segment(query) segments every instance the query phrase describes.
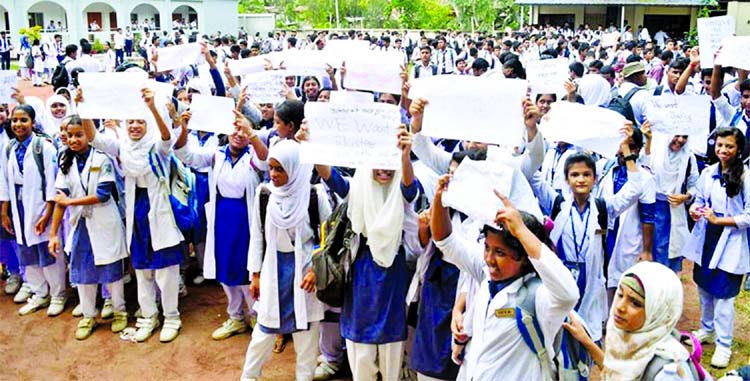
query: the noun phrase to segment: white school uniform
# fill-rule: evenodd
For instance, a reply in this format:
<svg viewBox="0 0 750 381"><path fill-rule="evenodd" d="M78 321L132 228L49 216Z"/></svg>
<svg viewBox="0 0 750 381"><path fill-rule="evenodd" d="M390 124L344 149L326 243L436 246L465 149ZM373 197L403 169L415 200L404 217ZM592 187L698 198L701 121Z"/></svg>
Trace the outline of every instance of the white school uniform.
<svg viewBox="0 0 750 381"><path fill-rule="evenodd" d="M71 206L67 208L70 212L70 221L71 231L75 231L81 218L86 218L86 226L91 242L95 265L99 266L109 264L127 257L128 252L125 246L124 227L114 197L110 197L106 202L85 206ZM68 174L59 173L55 183L56 189L69 189L71 198L79 198L97 194L97 187L100 182L116 182L114 165L112 159L102 152L92 149L81 174L77 169L77 158L74 158Z"/></svg>
<svg viewBox="0 0 750 381"><path fill-rule="evenodd" d="M436 246L442 251L445 259L469 274L479 285L475 304L466 307L474 309L471 351L465 357L465 367L468 380L494 380L500 374L507 380L542 380L542 367L538 359L524 342L518 329L516 319L512 318L499 318L495 316L495 310L515 306L518 302L515 298L524 281L533 276L528 275L522 279L518 279L497 293L494 298L490 298L489 285L489 275L481 252L466 251L461 238L453 234L440 241L436 242ZM530 260L543 283L537 290L535 301L536 316L543 317L538 319L545 339L545 347L552 348L554 337L561 328L564 318L574 307L578 299L577 287L570 273L552 251L543 246L540 258ZM549 353L550 367L553 354Z"/></svg>
<svg viewBox="0 0 750 381"><path fill-rule="evenodd" d="M46 184L44 191L44 200L41 188L42 180L39 175L39 169L33 156L33 140L29 144L23 160L23 174L19 169L15 154L18 143L14 144L8 153L6 148L0 154L0 168L4 169L0 174L0 201L10 201L12 216L13 227L16 232L16 240L19 245L25 244L22 238L26 237L26 246L30 247L48 241L51 224L48 224L41 236L35 233L35 224L43 214L47 205L45 200L50 201L54 200L56 196L55 183L55 175L57 167L57 153L52 143L44 139L42 145L42 151ZM16 185L23 185L21 197L24 209L24 220L21 221L17 203ZM32 139L36 136L32 133L28 139Z"/></svg>
<svg viewBox="0 0 750 381"><path fill-rule="evenodd" d="M547 150L542 163L541 171L545 180L552 185L555 190L567 189L567 182L564 173L565 162L569 156L570 156L578 151L575 147L569 147L564 151L560 153L557 149L557 144L555 143Z"/></svg>

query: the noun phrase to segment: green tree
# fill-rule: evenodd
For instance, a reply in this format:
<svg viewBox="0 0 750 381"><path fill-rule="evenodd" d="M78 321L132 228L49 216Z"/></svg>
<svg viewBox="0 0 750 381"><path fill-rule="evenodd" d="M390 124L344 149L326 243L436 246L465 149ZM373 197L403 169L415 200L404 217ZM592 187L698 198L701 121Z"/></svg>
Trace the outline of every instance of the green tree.
<svg viewBox="0 0 750 381"><path fill-rule="evenodd" d="M266 4L263 0L238 0L238 10L240 14L247 13L264 13Z"/></svg>

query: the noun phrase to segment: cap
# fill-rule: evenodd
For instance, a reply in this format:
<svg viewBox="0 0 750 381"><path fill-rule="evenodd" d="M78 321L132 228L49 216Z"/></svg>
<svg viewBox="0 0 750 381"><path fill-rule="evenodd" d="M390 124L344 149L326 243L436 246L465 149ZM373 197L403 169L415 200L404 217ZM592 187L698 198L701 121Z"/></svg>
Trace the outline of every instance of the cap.
<svg viewBox="0 0 750 381"><path fill-rule="evenodd" d="M624 78L627 78L634 74L641 72L645 72L645 66L640 62L632 62L627 64L623 67L622 72Z"/></svg>

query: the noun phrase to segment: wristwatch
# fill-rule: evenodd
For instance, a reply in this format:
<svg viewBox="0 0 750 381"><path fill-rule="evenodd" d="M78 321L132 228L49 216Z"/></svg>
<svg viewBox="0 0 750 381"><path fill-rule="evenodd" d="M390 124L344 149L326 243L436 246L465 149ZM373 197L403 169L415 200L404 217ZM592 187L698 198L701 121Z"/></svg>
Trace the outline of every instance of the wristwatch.
<svg viewBox="0 0 750 381"><path fill-rule="evenodd" d="M638 155L634 154L631 154L627 156L624 156L624 161L629 161L631 160L635 162L638 158Z"/></svg>

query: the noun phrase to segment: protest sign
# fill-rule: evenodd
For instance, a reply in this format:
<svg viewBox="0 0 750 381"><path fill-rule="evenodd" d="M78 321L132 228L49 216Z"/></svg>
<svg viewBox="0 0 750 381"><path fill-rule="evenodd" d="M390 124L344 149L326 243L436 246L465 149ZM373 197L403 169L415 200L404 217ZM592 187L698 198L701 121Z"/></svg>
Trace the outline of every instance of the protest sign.
<svg viewBox="0 0 750 381"><path fill-rule="evenodd" d="M285 98L284 91L285 93L284 83L286 72L282 70L274 70L272 71L265 71L260 73L250 74L244 77L242 83L246 88L248 100L250 102L259 104L264 103L275 103L282 102Z"/></svg>
<svg viewBox="0 0 750 381"><path fill-rule="evenodd" d="M330 91L330 98L329 102L338 104L357 103L370 103L374 102L374 96L372 93L356 91L340 90L342 91Z"/></svg>
<svg viewBox="0 0 750 381"><path fill-rule="evenodd" d="M401 118L398 106L382 103L360 104L339 104L310 102L305 105L305 115L309 132L309 139L302 142L300 149L300 162L359 168L364 167L383 169L399 169L401 165L401 152L397 146L397 133Z"/></svg>
<svg viewBox="0 0 750 381"><path fill-rule="evenodd" d="M425 98L428 102L424 112L422 133L429 136L498 144L520 144L524 127L524 118L521 104L527 93L527 84L526 80L489 77L455 76L436 76L413 80L409 95L410 99Z"/></svg>
<svg viewBox="0 0 750 381"><path fill-rule="evenodd" d="M265 71L266 65L270 64L270 61L266 58L262 56L258 56L235 60L228 60L227 63L231 72L235 76L241 76L246 74L257 73Z"/></svg>
<svg viewBox="0 0 750 381"><path fill-rule="evenodd" d="M710 120L710 112L711 100L709 96L703 95L687 95L675 96L663 95L658 97L651 97L646 109L646 118L651 125L652 131L658 132L672 136L677 135L683 135L704 136L708 131Z"/></svg>
<svg viewBox="0 0 750 381"><path fill-rule="evenodd" d="M602 34L601 41L601 46L606 48L607 47L612 47L616 46L620 36L619 32L614 32L610 33Z"/></svg>
<svg viewBox="0 0 750 381"><path fill-rule="evenodd" d="M349 55L346 60L346 87L359 90L366 90L396 94L401 94L402 82L401 76L403 61L403 56L396 52L369 51Z"/></svg>
<svg viewBox="0 0 750 381"><path fill-rule="evenodd" d="M144 119L148 114L148 110L143 100L141 90L148 84L147 73L142 71L136 72L106 73L95 73L81 72L78 76L78 81L82 89L84 100L77 107L78 114L85 119Z"/></svg>
<svg viewBox="0 0 750 381"><path fill-rule="evenodd" d="M328 75L326 71L330 65L327 62L327 55L322 51L310 51L288 50L283 53L281 61L279 64L289 75L308 76L315 76L321 78Z"/></svg>
<svg viewBox="0 0 750 381"><path fill-rule="evenodd" d="M235 106L233 98L198 94L193 94L190 107L191 117L188 125L188 129L208 132L212 132L218 134L231 134L234 130L234 126L235 116L233 111Z"/></svg>
<svg viewBox="0 0 750 381"><path fill-rule="evenodd" d="M159 72L167 71L192 65L198 63L202 56L201 49L201 44L197 43L188 43L190 44L176 45L157 49L158 61L157 59L156 67Z"/></svg>
<svg viewBox="0 0 750 381"><path fill-rule="evenodd" d="M11 97L14 91L13 88L17 88L17 72L9 70L2 70L0 73L0 104L7 103L14 103L17 101Z"/></svg>
<svg viewBox="0 0 750 381"><path fill-rule="evenodd" d="M564 86L569 77L568 59L563 58L552 59L532 61L528 63L526 69L527 77L532 94L565 94L566 90Z"/></svg>
<svg viewBox="0 0 750 381"><path fill-rule="evenodd" d="M722 40L720 52L716 58L715 64L725 67L734 67L740 69L750 70L750 48L750 36L746 36L738 37L733 35Z"/></svg>
<svg viewBox="0 0 750 381"><path fill-rule="evenodd" d="M155 80L149 80L145 86L153 91L155 95L155 102L157 105L161 105L165 102L170 101L173 95L175 86L170 82L159 82Z"/></svg>
<svg viewBox="0 0 750 381"><path fill-rule="evenodd" d="M370 50L370 44L368 41L360 40L328 40L323 51L324 51L327 57L327 62L334 67L339 67L345 59L346 60L354 54L366 52Z"/></svg>
<svg viewBox="0 0 750 381"><path fill-rule="evenodd" d="M700 56L701 68L712 68L714 63L714 55L720 46L723 39L733 35L735 31L735 20L733 16L729 15L706 18L697 18L697 24L698 40L700 48Z"/></svg>
<svg viewBox="0 0 750 381"><path fill-rule="evenodd" d="M513 171L511 167L496 162L482 161L476 161L466 158L461 163L455 171L448 186L442 197L442 202L444 206L453 208L484 224L495 226L494 220L497 211L504 206L501 200L495 195L494 190L509 197L512 191Z"/></svg>
<svg viewBox="0 0 750 381"><path fill-rule="evenodd" d="M542 119L539 128L545 138L549 141L566 142L600 154L605 157L611 158L615 155L623 138L620 131L626 120L621 114L601 107L583 105L578 103L564 102L556 102L551 105L551 109Z"/></svg>

